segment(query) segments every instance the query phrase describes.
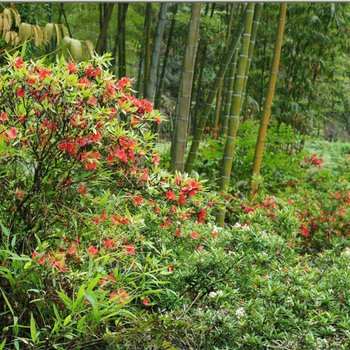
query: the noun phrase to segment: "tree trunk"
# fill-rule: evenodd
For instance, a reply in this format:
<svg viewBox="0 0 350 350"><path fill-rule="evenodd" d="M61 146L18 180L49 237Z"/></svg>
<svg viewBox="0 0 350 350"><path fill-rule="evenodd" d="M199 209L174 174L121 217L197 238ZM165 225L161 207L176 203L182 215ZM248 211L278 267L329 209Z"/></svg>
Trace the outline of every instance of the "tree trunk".
<svg viewBox="0 0 350 350"><path fill-rule="evenodd" d="M122 31L125 26L126 14L128 7L129 3L123 4L119 3L121 4L118 4L118 10L117 25L115 38L114 45L112 53L113 64L115 72L116 74L118 69L119 63L117 65L117 53L119 46L119 41L122 40L121 35Z"/></svg>
<svg viewBox="0 0 350 350"><path fill-rule="evenodd" d="M226 192L229 185L234 152L235 147L235 143L239 122L243 89L244 79L248 58L249 44L252 27L255 3L248 3L246 13L245 11L244 30L242 41L242 46L238 62L237 71L234 83L234 96L231 108L232 112L229 119L228 130L228 134L226 140L223 159L220 186L220 192L224 194ZM217 224L220 226L224 226L225 208L220 208L217 217Z"/></svg>
<svg viewBox="0 0 350 350"><path fill-rule="evenodd" d="M155 96L157 79L161 48L162 41L164 34L166 23L166 18L168 7L168 3L163 2L160 6L158 22L154 40L154 44L152 53L151 64L147 86L146 91L145 98L153 102Z"/></svg>
<svg viewBox="0 0 350 350"><path fill-rule="evenodd" d="M207 43L200 41L199 46L200 48L196 57L195 69L193 81L193 85L191 95L191 106L193 99L195 102L193 110L191 110L190 115L192 132L194 132L196 128L197 119L201 104L201 100L203 97L202 90L202 86L203 76L206 60L207 47ZM209 4L208 2L205 8L204 16L207 16L209 11ZM211 19L214 13L215 4L213 4L211 13L210 17ZM197 68L199 64L199 70L198 79L196 78L198 69Z"/></svg>
<svg viewBox="0 0 350 350"><path fill-rule="evenodd" d="M229 118L232 99L233 90L234 82L236 71L238 56L239 51L239 47L236 48L233 58L230 64L229 70L229 74L228 83L226 94L226 101L224 113L222 123L220 130L220 134L225 137L227 133L228 123Z"/></svg>
<svg viewBox="0 0 350 350"><path fill-rule="evenodd" d="M228 86L225 83L228 82L228 79L223 79L219 87L217 95L215 112L214 115L214 127L217 128L219 123L220 113L222 108L223 100L223 93L224 85ZM229 4L232 5L228 7L227 12L228 14L227 31L226 37L225 52L226 53L229 47L230 42L231 38L233 21L234 16L233 15L233 4ZM226 74L227 76L227 70L226 72L225 76Z"/></svg>
<svg viewBox="0 0 350 350"><path fill-rule="evenodd" d="M173 15L168 38L162 66L161 75L160 73L156 94L154 106L155 109L159 109L160 102L163 88L163 84L165 76L168 61L174 32L176 15L178 10L178 4L174 5Z"/></svg>
<svg viewBox="0 0 350 350"><path fill-rule="evenodd" d="M110 21L114 5L114 3L110 3L106 4L106 11L104 11L103 22L102 20L102 25L95 49L98 54L103 54L104 52L104 44L106 40L108 31L108 25Z"/></svg>
<svg viewBox="0 0 350 350"><path fill-rule="evenodd" d="M118 27L120 28L119 33L120 36L118 40L118 73L119 79L120 79L126 76L126 44L125 46L126 40L126 16L128 7L128 3L124 3L126 4L118 4Z"/></svg>
<svg viewBox="0 0 350 350"><path fill-rule="evenodd" d="M256 3L254 13L254 15L252 27L250 39L248 55L248 60L245 73L244 80L242 102L241 110L242 108L243 110L243 106L246 95L246 91L248 78L254 50L255 43L260 20L263 7L263 3Z"/></svg>
<svg viewBox="0 0 350 350"><path fill-rule="evenodd" d="M283 40L283 36L286 18L287 3L281 3L280 8L278 28L277 35L274 52L273 60L269 78L268 87L264 104L263 112L258 135L255 152L253 167L253 181L254 183L254 177L257 177L260 173L261 165L263 154L265 141L269 122L271 113L271 108L276 86L277 79L282 46ZM251 200L257 192L259 188L255 188L254 184L252 182L252 186L249 198Z"/></svg>
<svg viewBox="0 0 350 350"><path fill-rule="evenodd" d="M195 62L195 58L197 49L197 44L199 36L199 26L201 10L201 3L196 2L192 4L191 19L189 25L187 41L184 59L182 76L178 101L178 111L176 120L175 135L173 142L172 153L171 169L183 172L184 168L184 160L186 145L187 131L190 111L191 95Z"/></svg>
<svg viewBox="0 0 350 350"><path fill-rule="evenodd" d="M146 17L145 19L146 23L145 34L146 32L145 43L145 53L144 74L144 80L143 95L145 96L146 94L148 81L149 79L150 66L151 58L151 46L152 24L152 3L147 3L146 8Z"/></svg>
<svg viewBox="0 0 350 350"><path fill-rule="evenodd" d="M236 32L235 39L231 41L231 44L229 49L223 57L218 71L215 78L211 85L211 89L206 100L204 108L198 121L187 160L185 168L186 172L191 172L193 168L194 163L204 128L206 124L211 107L222 79L237 47L241 36L243 32L244 27L240 21Z"/></svg>

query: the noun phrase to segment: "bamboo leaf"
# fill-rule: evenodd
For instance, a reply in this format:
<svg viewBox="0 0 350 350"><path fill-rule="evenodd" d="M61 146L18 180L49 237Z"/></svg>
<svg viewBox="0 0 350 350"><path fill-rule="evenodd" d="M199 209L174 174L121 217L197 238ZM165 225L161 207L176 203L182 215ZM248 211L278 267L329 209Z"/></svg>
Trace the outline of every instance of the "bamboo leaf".
<svg viewBox="0 0 350 350"><path fill-rule="evenodd" d="M31 339L34 341L32 342L36 342L38 336L36 326L35 320L32 313L31 314L30 323L30 327Z"/></svg>
<svg viewBox="0 0 350 350"><path fill-rule="evenodd" d="M19 35L21 42L27 41L31 37L32 33L32 26L29 24L25 23L21 23L19 27Z"/></svg>
<svg viewBox="0 0 350 350"><path fill-rule="evenodd" d="M24 57L26 52L27 45L27 41L25 40L22 46L21 55L21 57Z"/></svg>
<svg viewBox="0 0 350 350"><path fill-rule="evenodd" d="M50 40L52 38L54 31L54 25L51 23L47 23L44 29L45 34L45 38L46 40Z"/></svg>
<svg viewBox="0 0 350 350"><path fill-rule="evenodd" d="M62 24L61 25L61 30L64 37L66 36L70 37L69 32L67 28L67 27Z"/></svg>
<svg viewBox="0 0 350 350"><path fill-rule="evenodd" d="M6 32L10 30L12 26L12 21L11 10L9 8L5 8L3 12L4 20L3 31Z"/></svg>
<svg viewBox="0 0 350 350"><path fill-rule="evenodd" d="M60 27L58 24L54 24L54 26L56 33L56 41L57 45L59 45L62 39L62 35Z"/></svg>
<svg viewBox="0 0 350 350"><path fill-rule="evenodd" d="M80 41L76 39L71 39L70 47L70 51L74 59L78 61L82 56L82 46Z"/></svg>
<svg viewBox="0 0 350 350"><path fill-rule="evenodd" d="M12 315L14 316L14 312L12 307L6 295L3 290L2 288L1 290L2 294L5 301Z"/></svg>
<svg viewBox="0 0 350 350"><path fill-rule="evenodd" d="M21 19L20 15L16 9L14 8L9 9L11 10L12 17L14 18L16 26L19 27L20 23L21 23Z"/></svg>
<svg viewBox="0 0 350 350"><path fill-rule="evenodd" d="M65 319L63 323L63 326L66 327L70 322L72 318L71 314L70 316L69 314Z"/></svg>
<svg viewBox="0 0 350 350"><path fill-rule="evenodd" d="M0 17L0 32L2 32L3 31L4 21L3 15L1 12Z"/></svg>
<svg viewBox="0 0 350 350"><path fill-rule="evenodd" d="M43 42L43 32L41 27L37 25L33 25L34 32L35 34L34 41L36 46L41 46Z"/></svg>
<svg viewBox="0 0 350 350"><path fill-rule="evenodd" d="M61 42L62 48L67 49L69 48L71 44L71 40L73 40L69 37L65 36Z"/></svg>
<svg viewBox="0 0 350 350"><path fill-rule="evenodd" d="M6 339L4 339L2 343L0 345L0 350L3 350L6 343Z"/></svg>
<svg viewBox="0 0 350 350"><path fill-rule="evenodd" d="M87 40L85 41L88 51L88 52L91 58L94 54L94 46L91 40Z"/></svg>

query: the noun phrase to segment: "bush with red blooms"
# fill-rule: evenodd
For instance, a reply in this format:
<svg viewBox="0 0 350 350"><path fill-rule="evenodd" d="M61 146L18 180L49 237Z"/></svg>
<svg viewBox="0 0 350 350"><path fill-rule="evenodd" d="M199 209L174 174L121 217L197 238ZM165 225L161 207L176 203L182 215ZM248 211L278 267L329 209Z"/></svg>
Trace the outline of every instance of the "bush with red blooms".
<svg viewBox="0 0 350 350"><path fill-rule="evenodd" d="M249 203L243 197L235 196L227 196L226 200L229 210L231 224L237 221L247 224L259 224L274 230L285 237L289 236L293 245L307 251L328 249L335 244L347 245L350 241L350 192L346 180L341 177L337 181L337 172L321 169L322 159L314 154L306 158L309 169L305 178L301 178L288 182L287 187L284 192L280 192L276 197L261 195L253 202Z"/></svg>
<svg viewBox="0 0 350 350"><path fill-rule="evenodd" d="M321 157L319 157L315 154L313 154L309 157L305 157L304 160L306 167L315 166L318 168L322 168L323 162L323 158Z"/></svg>
<svg viewBox="0 0 350 350"><path fill-rule="evenodd" d="M164 279L175 270L177 250L189 253L205 247L212 238L206 224L215 201L214 195L205 194L202 183L196 178L166 172L158 167L160 159L154 147L155 136L151 131L153 124L161 122L162 118L149 101L136 98L132 93L130 78L117 79L107 71L108 61L103 57L96 57L93 61L76 64L62 60L48 67L42 61L26 62L15 56L1 69L0 82L0 214L1 239L0 262L8 276L17 275L27 279L26 286L18 289L10 278L0 282L0 288L8 303L0 302L1 310L12 304L13 315L21 325L31 324L32 346L51 348L51 338L62 339L68 326L75 331L63 347L73 346L82 329L90 328L99 335L116 326L113 320L119 318L118 330L139 312L156 304L162 294L169 293ZM18 338L29 339L27 328L13 330L14 319L0 321L0 329L4 328L9 339L18 343ZM38 298L43 303L38 310L26 293L28 288L37 290ZM41 340L33 336L34 327L41 327ZM44 334L50 342L45 345Z"/></svg>
<svg viewBox="0 0 350 350"><path fill-rule="evenodd" d="M161 228L172 226L175 233L186 220L204 221L205 205L194 199L203 187L197 180L172 176L158 169L159 157L154 148L154 136L149 129L152 124L161 122L161 116L147 100L139 100L131 94L131 82L127 77L117 81L106 69L106 60L98 57L93 62L77 64L61 61L56 65L48 67L41 62L25 62L19 57L13 57L7 66L2 69L0 92L0 151L1 155L0 166L1 177L7 180L0 183L1 219L19 245L32 249L36 242L30 239L35 236L61 238L60 230L65 231L67 236L76 234L76 227L106 225L133 225L133 213L139 212L141 207L148 207L146 211L153 222L158 220ZM101 203L99 198L106 194L111 203L106 199Z"/></svg>

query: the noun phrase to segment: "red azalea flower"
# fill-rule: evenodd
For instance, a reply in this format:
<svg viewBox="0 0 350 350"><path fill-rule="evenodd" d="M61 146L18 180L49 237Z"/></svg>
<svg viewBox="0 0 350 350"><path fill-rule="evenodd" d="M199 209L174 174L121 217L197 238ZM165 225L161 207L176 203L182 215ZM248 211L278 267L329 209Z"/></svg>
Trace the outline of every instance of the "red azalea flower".
<svg viewBox="0 0 350 350"><path fill-rule="evenodd" d="M1 112L0 115L0 121L4 122L8 121L8 116L5 112Z"/></svg>
<svg viewBox="0 0 350 350"><path fill-rule="evenodd" d="M120 90L124 90L126 88L124 87L129 87L131 86L131 82L129 78L125 77L124 77L118 81L116 85L116 88Z"/></svg>
<svg viewBox="0 0 350 350"><path fill-rule="evenodd" d="M72 255L74 255L76 253L75 246L73 243L68 249L67 252L67 254Z"/></svg>
<svg viewBox="0 0 350 350"><path fill-rule="evenodd" d="M83 185L81 185L78 190L78 191L80 194L85 196L86 194L87 196L87 187Z"/></svg>
<svg viewBox="0 0 350 350"><path fill-rule="evenodd" d="M69 61L67 65L68 71L69 69L70 74L74 74L76 70L76 68L75 64L71 61Z"/></svg>
<svg viewBox="0 0 350 350"><path fill-rule="evenodd" d="M142 304L146 306L149 305L149 300L146 298L145 297L142 301Z"/></svg>
<svg viewBox="0 0 350 350"><path fill-rule="evenodd" d="M152 161L155 165L159 165L160 158L159 157L157 154L155 154L152 160Z"/></svg>
<svg viewBox="0 0 350 350"><path fill-rule="evenodd" d="M166 197L170 200L174 200L176 199L175 194L175 193L171 191L167 191L166 193Z"/></svg>
<svg viewBox="0 0 350 350"><path fill-rule="evenodd" d="M114 244L112 240L110 239L106 239L104 243L104 246L107 248L112 248Z"/></svg>
<svg viewBox="0 0 350 350"><path fill-rule="evenodd" d="M16 92L17 96L21 98L23 98L25 94L25 88L24 90L21 86L21 88L18 88Z"/></svg>
<svg viewBox="0 0 350 350"><path fill-rule="evenodd" d="M197 240L198 240L198 236L199 237L197 232L195 231L194 230L190 236L192 239Z"/></svg>
<svg viewBox="0 0 350 350"><path fill-rule="evenodd" d="M142 204L143 199L142 195L137 195L139 196L134 196L133 198L134 202L138 205Z"/></svg>
<svg viewBox="0 0 350 350"><path fill-rule="evenodd" d="M23 64L22 56L21 58L19 55L19 58L18 56L14 62L16 68L22 68Z"/></svg>
<svg viewBox="0 0 350 350"><path fill-rule="evenodd" d="M186 204L186 200L184 194L180 194L178 201L178 202L180 205L184 205Z"/></svg>
<svg viewBox="0 0 350 350"><path fill-rule="evenodd" d="M12 127L7 133L7 137L10 139L12 139L17 138L18 130L14 127Z"/></svg>
<svg viewBox="0 0 350 350"><path fill-rule="evenodd" d="M131 255L135 255L136 253L134 246L135 245L130 244L126 246L125 249L126 252Z"/></svg>
<svg viewBox="0 0 350 350"><path fill-rule="evenodd" d="M17 198L21 200L23 198L24 194L22 190L21 189L17 189L14 193Z"/></svg>
<svg viewBox="0 0 350 350"><path fill-rule="evenodd" d="M304 237L308 237L310 234L309 229L304 226L302 226L301 229L301 235Z"/></svg>
<svg viewBox="0 0 350 350"><path fill-rule="evenodd" d="M88 254L92 256L93 257L95 257L97 255L98 251L99 250L95 247L93 246L90 246L87 250Z"/></svg>

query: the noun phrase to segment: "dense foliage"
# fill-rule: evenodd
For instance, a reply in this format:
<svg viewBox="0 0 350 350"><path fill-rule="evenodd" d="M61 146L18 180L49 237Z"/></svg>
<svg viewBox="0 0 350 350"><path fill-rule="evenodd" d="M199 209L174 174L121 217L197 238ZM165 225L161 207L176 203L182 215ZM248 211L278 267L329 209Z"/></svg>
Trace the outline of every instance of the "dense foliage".
<svg viewBox="0 0 350 350"><path fill-rule="evenodd" d="M0 350L45 349L179 349L349 349L350 277L350 184L348 44L349 5L341 4L208 3L204 4L176 3L72 3L4 5L0 13Z"/></svg>
<svg viewBox="0 0 350 350"><path fill-rule="evenodd" d="M267 175L266 186L253 203L248 203L239 193L246 187L238 185L226 199L231 207L227 229L215 228L212 210L224 200L204 188L204 182L178 174L172 175L161 169L150 126L163 119L149 102L133 97L130 79L117 80L106 71L107 61L102 58L78 64L61 60L47 67L43 62L25 62L15 55L2 70L1 81L1 218L0 282L2 315L0 326L3 332L2 346L6 349L29 347L37 349L98 348L124 349L155 348L173 349L236 348L252 349L269 347L345 348L349 345L347 315L349 254L346 248L349 211L349 179L344 170L350 164L340 156L338 168L333 170L343 181L337 181L323 165L320 157L297 152L298 138L283 124L270 134L265 162L271 163L265 175L277 169L276 150L292 161L293 167L281 178ZM248 162L250 145L247 135L254 130L254 123L246 123L238 143L244 159ZM215 145L221 144L208 136L207 149L199 160L205 170L213 167L203 159L215 158ZM207 174L213 186L216 180L214 171ZM244 164L236 164L241 170L240 178L244 178ZM277 197L264 197L273 188ZM305 195L315 204L305 206ZM281 141L281 135L289 135L287 143ZM324 196L312 195L320 190L321 185ZM349 150L343 146L343 156Z"/></svg>

